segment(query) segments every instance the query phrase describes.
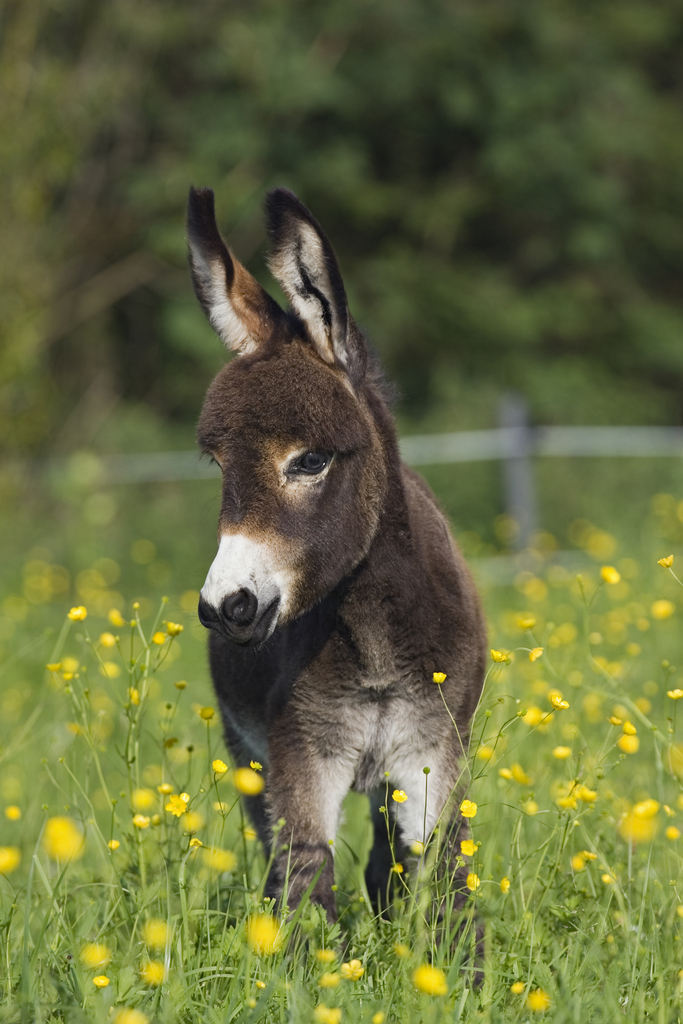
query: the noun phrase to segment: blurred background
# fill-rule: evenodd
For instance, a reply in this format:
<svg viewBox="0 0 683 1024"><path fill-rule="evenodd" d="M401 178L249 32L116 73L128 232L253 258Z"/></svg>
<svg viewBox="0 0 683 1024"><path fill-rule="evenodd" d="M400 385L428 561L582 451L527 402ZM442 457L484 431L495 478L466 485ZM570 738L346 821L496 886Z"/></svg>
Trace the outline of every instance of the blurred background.
<svg viewBox="0 0 683 1024"><path fill-rule="evenodd" d="M218 480L118 482L103 470L102 456L191 450L204 391L226 356L193 297L186 268L185 203L189 184L214 187L221 228L238 257L277 296L264 264L263 194L276 184L293 188L320 219L337 250L355 317L367 330L401 396L396 409L401 435L496 428L506 394L521 396L534 425L682 425L683 409L683 6L676 0L552 0L250 0L7 0L0 13L0 332L0 553L4 575L0 643L39 605L91 600L107 606L145 594L174 593L188 616L214 552ZM540 547L574 549L598 529L629 547L658 522L672 544L683 537L681 458L564 458L533 460ZM471 557L483 560L515 547L499 460L423 467Z"/></svg>

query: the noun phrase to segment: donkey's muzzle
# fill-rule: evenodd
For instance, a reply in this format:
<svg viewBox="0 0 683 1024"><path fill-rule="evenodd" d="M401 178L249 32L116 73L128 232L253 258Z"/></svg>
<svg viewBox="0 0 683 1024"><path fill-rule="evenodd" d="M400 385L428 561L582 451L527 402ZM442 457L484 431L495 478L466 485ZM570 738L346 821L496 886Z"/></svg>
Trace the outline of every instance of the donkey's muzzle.
<svg viewBox="0 0 683 1024"><path fill-rule="evenodd" d="M279 597L264 609L260 609L258 600L255 594L247 588L242 588L224 598L218 610L200 596L198 608L198 615L201 623L207 628L215 630L229 640L242 645L256 646L270 635L272 623L279 607Z"/></svg>

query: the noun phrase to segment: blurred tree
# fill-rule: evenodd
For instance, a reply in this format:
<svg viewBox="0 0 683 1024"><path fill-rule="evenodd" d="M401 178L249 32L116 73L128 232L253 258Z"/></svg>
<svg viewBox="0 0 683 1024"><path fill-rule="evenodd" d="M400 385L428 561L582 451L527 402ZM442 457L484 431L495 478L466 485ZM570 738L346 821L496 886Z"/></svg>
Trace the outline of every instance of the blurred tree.
<svg viewBox="0 0 683 1024"><path fill-rule="evenodd" d="M487 425L495 420L495 392L512 386L526 393L539 420L562 422L680 422L683 418L683 313L680 277L683 260L683 5L677 0L545 0L229 0L46 0L9 0L3 9L0 130L0 329L0 433L10 451L66 450L93 444L130 447L165 443L162 431L192 424L207 381L224 356L193 302L184 268L184 203L189 183L214 186L220 218L233 249L264 282L261 204L266 188L286 183L310 205L337 247L355 314L368 328L404 395L406 415L425 426Z"/></svg>

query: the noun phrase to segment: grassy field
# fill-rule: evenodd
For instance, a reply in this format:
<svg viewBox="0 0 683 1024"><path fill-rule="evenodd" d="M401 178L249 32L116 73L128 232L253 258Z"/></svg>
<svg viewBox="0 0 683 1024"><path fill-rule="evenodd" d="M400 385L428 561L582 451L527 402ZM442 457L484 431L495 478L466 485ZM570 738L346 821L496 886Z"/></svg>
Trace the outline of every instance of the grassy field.
<svg viewBox="0 0 683 1024"><path fill-rule="evenodd" d="M339 924L330 929L311 905L286 922L276 920L261 895L266 862L243 816L240 793L260 784L260 771L243 777L215 763L227 758L208 680L202 629L195 620L196 590L212 555L216 485L195 485L196 543L163 488L147 512L138 505L138 532L107 518L107 506L74 492L48 517L17 522L0 601L0 795L3 805L0 840L0 1021L224 1022L232 1021L357 1022L678 1020L683 1012L683 890L679 880L683 839L683 740L677 734L678 697L683 697L682 591L671 569L656 564L682 542L683 503L668 493L645 498L639 527L618 538L584 520L573 521L560 541L546 534L513 570L509 583L484 586L493 656L466 766L474 845L463 850L471 887L465 924L477 913L484 930L483 983L472 986L471 927L452 956L439 946L428 919L431 848L397 870L392 920L376 920L363 890L362 871L370 830L365 800L351 794L336 848ZM475 557L495 551L470 530L464 539ZM502 532L500 521L481 533L492 538Z"/></svg>

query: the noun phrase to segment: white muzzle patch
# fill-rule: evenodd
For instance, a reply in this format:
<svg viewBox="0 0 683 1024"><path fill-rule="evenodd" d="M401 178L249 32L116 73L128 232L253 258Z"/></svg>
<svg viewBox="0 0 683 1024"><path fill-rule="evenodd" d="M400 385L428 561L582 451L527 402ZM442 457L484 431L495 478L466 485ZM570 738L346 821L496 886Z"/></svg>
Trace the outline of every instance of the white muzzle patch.
<svg viewBox="0 0 683 1024"><path fill-rule="evenodd" d="M243 534L224 534L221 538L217 554L210 568L204 585L201 591L201 597L218 612L226 597L242 589L250 590L256 597L260 608L265 608L278 598L281 604L278 619L286 612L292 588L289 573L278 566L274 546L264 541L256 541Z"/></svg>

